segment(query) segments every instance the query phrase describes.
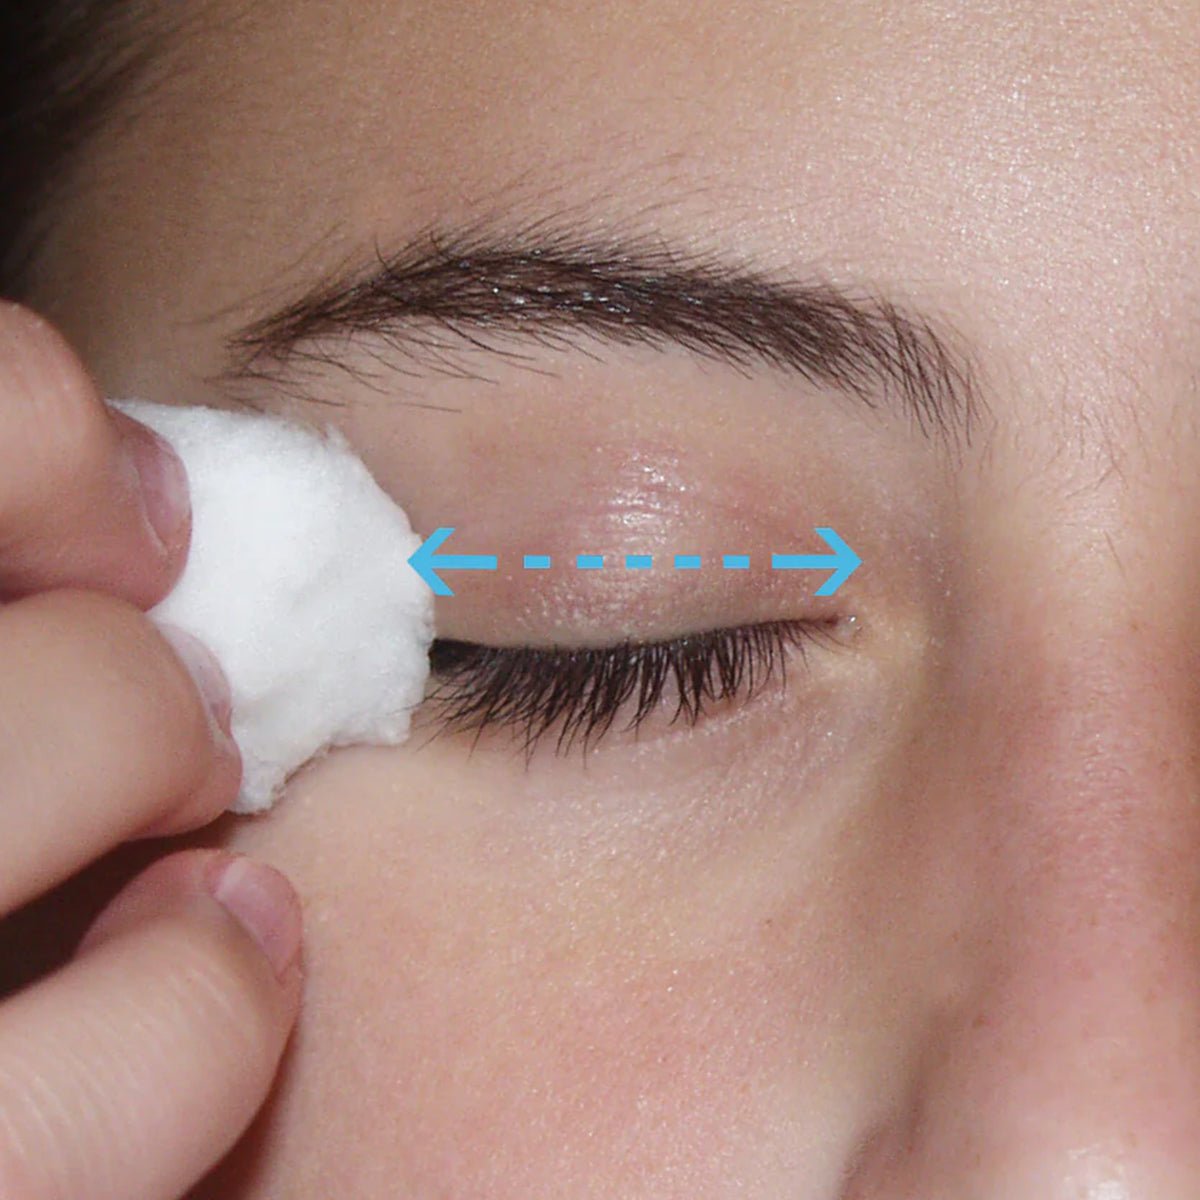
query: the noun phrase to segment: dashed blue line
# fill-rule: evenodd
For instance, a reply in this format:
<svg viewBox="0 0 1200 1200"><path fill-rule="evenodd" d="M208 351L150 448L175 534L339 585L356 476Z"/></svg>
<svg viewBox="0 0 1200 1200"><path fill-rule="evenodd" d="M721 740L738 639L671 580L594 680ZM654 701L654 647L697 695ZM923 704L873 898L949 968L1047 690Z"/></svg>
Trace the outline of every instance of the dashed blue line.
<svg viewBox="0 0 1200 1200"><path fill-rule="evenodd" d="M807 554L773 553L769 556L771 570L827 570L832 572L815 592L816 596L832 596L862 565L861 559L831 527L817 526L813 528L830 549L831 554ZM453 596L454 592L437 572L452 570L497 570L497 557L493 555L442 554L437 551L455 531L454 527L439 527L408 557L407 562L437 596ZM710 555L710 564L719 557L723 568L729 570L748 570L751 556L744 554ZM703 562L700 554L677 554L672 556L675 569L698 570ZM524 569L547 570L551 567L551 555L526 553L523 557ZM575 561L577 569L598 570L604 567L604 555L578 554ZM627 554L623 556L626 569L650 569L653 560L651 555Z"/></svg>
<svg viewBox="0 0 1200 1200"><path fill-rule="evenodd" d="M523 556L523 568L530 570L547 570L552 567L551 555L527 554ZM749 570L751 556L742 554L724 554L722 558L722 568L733 570ZM673 556L674 569L700 570L703 556L691 554L677 554ZM636 570L652 569L653 555L628 554L624 556L625 569ZM602 569L604 560L602 555L579 554L576 559L577 569ZM773 556L782 560L783 556Z"/></svg>

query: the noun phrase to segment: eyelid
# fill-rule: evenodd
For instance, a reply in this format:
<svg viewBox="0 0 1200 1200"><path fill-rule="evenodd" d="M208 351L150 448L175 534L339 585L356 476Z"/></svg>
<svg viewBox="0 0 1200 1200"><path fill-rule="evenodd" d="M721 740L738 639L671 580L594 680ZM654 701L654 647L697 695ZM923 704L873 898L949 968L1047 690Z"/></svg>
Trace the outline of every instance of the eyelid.
<svg viewBox="0 0 1200 1200"><path fill-rule="evenodd" d="M724 614L738 612L746 625L771 622L793 614L813 624L829 624L847 616L845 596L816 596L814 590L825 574L768 569L766 552L751 553L749 570L724 569L722 555L696 551L703 565L700 570L674 569L674 554L653 553L653 569L626 569L624 558L644 553L640 548L615 554L594 552L605 561L602 570L577 568L575 556L552 558L552 570L479 571L454 578L455 596L437 601L437 629L447 640L499 646L606 647L625 641L640 644L665 644L714 626Z"/></svg>
<svg viewBox="0 0 1200 1200"><path fill-rule="evenodd" d="M521 738L527 761L543 736L558 726L555 754L564 754L579 740L585 751L607 734L622 711L632 703L633 713L621 732L636 731L673 690L677 707L667 723L675 724L681 716L692 726L707 712L707 705L735 698L744 703L763 688L778 668L784 687L788 651L797 650L807 666L806 648L816 644L836 646L854 618L814 620L783 620L708 630L664 641L647 642L628 640L602 647L563 647L495 646L445 639L436 640L431 654L434 689L427 696L444 731L476 731L476 743L487 728L510 728Z"/></svg>

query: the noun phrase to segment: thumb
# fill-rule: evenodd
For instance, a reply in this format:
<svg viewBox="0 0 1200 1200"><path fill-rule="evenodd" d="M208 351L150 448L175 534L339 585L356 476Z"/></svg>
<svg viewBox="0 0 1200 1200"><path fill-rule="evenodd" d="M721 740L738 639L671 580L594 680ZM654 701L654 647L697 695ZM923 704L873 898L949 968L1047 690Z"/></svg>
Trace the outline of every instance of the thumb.
<svg viewBox="0 0 1200 1200"><path fill-rule="evenodd" d="M92 926L70 964L0 1005L0 1195L53 1200L176 1200L235 1144L268 1093L300 1003L300 904L282 874L226 852L189 851L160 860L122 890Z"/></svg>

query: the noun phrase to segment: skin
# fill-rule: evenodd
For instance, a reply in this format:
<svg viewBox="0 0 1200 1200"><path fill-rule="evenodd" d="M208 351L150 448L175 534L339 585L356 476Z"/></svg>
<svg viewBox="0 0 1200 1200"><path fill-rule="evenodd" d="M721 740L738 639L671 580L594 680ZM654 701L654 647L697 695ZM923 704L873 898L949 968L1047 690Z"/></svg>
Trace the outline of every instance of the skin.
<svg viewBox="0 0 1200 1200"><path fill-rule="evenodd" d="M517 553L553 519L551 552L615 548L632 527L642 549L768 550L816 523L837 527L865 562L834 603L794 585L563 582L548 600L529 579L470 580L438 607L438 635L503 643L605 640L832 612L857 618L848 652L814 651L788 682L687 730L651 720L638 740L613 733L584 764L542 742L527 771L505 735L454 736L338 752L302 771L274 812L120 850L34 908L19 931L51 959L103 896L151 858L187 845L239 849L280 868L300 893L305 918L305 1005L270 1101L248 1134L192 1196L768 1198L1185 1198L1200 1191L1200 609L1197 284L1200 273L1200 16L1183 6L1098 3L743 5L667 0L620 6L300 2L246 6L218 0L179 44L150 111L89 145L64 219L40 261L32 304L62 330L107 394L232 406L212 382L232 326L334 263L442 220L575 209L658 227L689 245L746 250L780 269L885 289L945 318L976 351L990 416L957 460L893 422L761 370L747 375L652 350L540 351L529 369L489 360L492 382L395 374L383 392L457 413L392 402L338 372L315 372L305 401L260 386L242 398L304 420L336 420L421 531L455 523L469 549Z"/></svg>

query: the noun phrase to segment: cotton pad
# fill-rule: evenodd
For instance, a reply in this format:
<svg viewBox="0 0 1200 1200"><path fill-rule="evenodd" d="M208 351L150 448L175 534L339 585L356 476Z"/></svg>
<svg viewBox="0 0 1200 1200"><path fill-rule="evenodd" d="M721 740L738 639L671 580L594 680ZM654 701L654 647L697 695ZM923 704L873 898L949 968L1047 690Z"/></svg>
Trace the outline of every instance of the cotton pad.
<svg viewBox="0 0 1200 1200"><path fill-rule="evenodd" d="M406 560L421 543L403 510L381 489L335 428L322 435L276 417L199 407L160 405L138 400L116 400L109 403L158 432L174 447L187 469L193 510L190 551L178 585L148 615L197 637L221 662L232 692L232 732L243 757L243 783L231 812L252 813L271 807L291 772L329 748L357 743L398 745L408 736L411 710L421 702L429 671L428 653L434 632L432 591Z"/></svg>

